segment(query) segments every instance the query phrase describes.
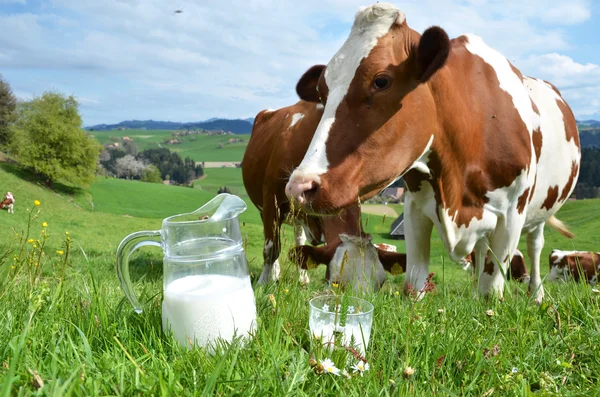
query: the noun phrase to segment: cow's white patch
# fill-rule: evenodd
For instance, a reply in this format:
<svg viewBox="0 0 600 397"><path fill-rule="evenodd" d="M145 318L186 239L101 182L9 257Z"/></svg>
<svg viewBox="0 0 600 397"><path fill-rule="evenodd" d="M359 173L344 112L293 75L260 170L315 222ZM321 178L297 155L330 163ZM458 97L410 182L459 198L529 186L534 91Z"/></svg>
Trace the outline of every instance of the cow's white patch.
<svg viewBox="0 0 600 397"><path fill-rule="evenodd" d="M434 135L432 134L423 152L419 157L406 171L413 169L430 176L430 170L427 164L429 158L430 150L434 140Z"/></svg>
<svg viewBox="0 0 600 397"><path fill-rule="evenodd" d="M331 128L335 120L337 109L347 94L350 85L362 60L369 55L372 49L376 46L378 39L387 33L395 22L404 20L404 14L391 4L380 3L361 8L356 14L355 20L348 38L339 50L330 61L327 66L324 77L329 89L329 94L324 113L302 162L295 172L303 175L319 176L327 171L329 164L326 153L325 145Z"/></svg>
<svg viewBox="0 0 600 397"><path fill-rule="evenodd" d="M555 214L564 202L556 201L551 209L542 208L547 196L549 189L558 186L558 196L560 197L571 176L571 170L573 162L579 166L580 160L580 152L574 140L566 141L565 120L557 102L560 98L550 86L541 80L525 77L524 84L528 89L531 99L536 105L540 114L540 129L542 136L542 145L540 157L537 166L537 179L534 193L527 210L527 218L525 228L544 222L551 216ZM576 184L574 181L565 199L569 197ZM576 176L578 178L579 170Z"/></svg>
<svg viewBox="0 0 600 397"><path fill-rule="evenodd" d="M553 282L559 280L567 280L568 278L568 270L566 266L564 267L560 267L556 264L555 264L551 266L550 271L547 277L546 276L546 281L551 282Z"/></svg>
<svg viewBox="0 0 600 397"><path fill-rule="evenodd" d="M307 236L304 228L302 224L298 222L297 221L294 225L295 233L295 242L296 246L300 246L305 244L307 240Z"/></svg>
<svg viewBox="0 0 600 397"><path fill-rule="evenodd" d="M321 103L317 103L316 105L316 109L318 110L322 110L324 109L324 105Z"/></svg>
<svg viewBox="0 0 600 397"><path fill-rule="evenodd" d="M343 242L337 249L329 265L329 270L332 282L339 282L345 285L350 285L363 291L376 291L386 278L385 271L379 259L377 251L370 238L341 234L339 237ZM346 255L346 262L343 261Z"/></svg>
<svg viewBox="0 0 600 397"><path fill-rule="evenodd" d="M518 75L513 70L509 62L504 56L494 49L486 45L480 37L471 34L467 35L468 41L466 45L467 50L480 57L494 69L497 75L501 89L502 89L511 95L514 105L526 126L528 131L532 132L535 127L536 129L534 112L527 91Z"/></svg>
<svg viewBox="0 0 600 397"><path fill-rule="evenodd" d="M301 113L296 113L292 115L292 120L288 128L288 129L292 127L298 123L299 121L305 117L305 115Z"/></svg>

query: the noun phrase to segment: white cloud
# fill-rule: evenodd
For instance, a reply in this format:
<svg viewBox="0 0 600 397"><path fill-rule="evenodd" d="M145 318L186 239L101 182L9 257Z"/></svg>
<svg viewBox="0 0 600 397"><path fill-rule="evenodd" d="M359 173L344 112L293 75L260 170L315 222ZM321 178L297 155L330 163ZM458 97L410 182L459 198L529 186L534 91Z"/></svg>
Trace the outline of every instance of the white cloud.
<svg viewBox="0 0 600 397"><path fill-rule="evenodd" d="M581 117L600 112L600 66L592 63L579 63L567 56L554 53L530 56L523 64L522 69L525 73L551 82L557 86L573 110L577 117ZM596 117L600 116L598 113Z"/></svg>
<svg viewBox="0 0 600 397"><path fill-rule="evenodd" d="M6 27L0 37L0 68L26 71L46 79L39 91L57 86L84 98L95 98L98 104L85 104L83 111L86 123L119 121L119 118L160 118L169 116L186 120L216 116L239 117L253 116L262 108L286 106L298 100L294 91L297 79L311 64L327 62L346 38L358 6L373 2L362 0L305 0L301 2L275 2L271 0L209 0L205 2L179 0L175 3L156 0L130 0L114 1L92 0L54 0L37 12L0 16L0 26ZM403 0L395 3L406 13L409 25L419 31L436 24L446 28L451 36L475 32L512 59L526 59L533 54L554 54L570 47L569 37L561 27L590 19L590 1L571 0L567 10L561 0ZM72 80L54 81L56 71L72 71ZM32 91L31 82L18 81L12 85L22 90ZM183 9L183 13L175 14L174 9Z"/></svg>
<svg viewBox="0 0 600 397"><path fill-rule="evenodd" d="M541 20L549 24L568 25L581 23L591 18L590 3L589 1L570 1L568 2L561 2L561 4L557 4L544 10L541 15Z"/></svg>

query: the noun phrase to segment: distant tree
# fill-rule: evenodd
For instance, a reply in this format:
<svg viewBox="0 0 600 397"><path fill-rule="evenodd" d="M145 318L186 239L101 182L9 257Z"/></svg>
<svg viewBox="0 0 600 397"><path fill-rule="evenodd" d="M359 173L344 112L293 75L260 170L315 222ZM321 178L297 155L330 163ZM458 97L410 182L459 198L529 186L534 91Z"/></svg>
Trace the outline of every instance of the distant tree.
<svg viewBox="0 0 600 397"><path fill-rule="evenodd" d="M116 173L118 177L123 177L129 179L136 178L137 179L141 178L143 172L146 166L143 161L137 160L134 156L130 155L126 155L116 160Z"/></svg>
<svg viewBox="0 0 600 397"><path fill-rule="evenodd" d="M10 146L12 151L22 165L30 168L45 178L47 184L51 185L55 181L59 179L76 185L87 185L93 181L98 161L98 157L102 147L95 139L82 130L82 121L78 111L78 103L74 97L52 92L46 92L41 96L20 104L17 108L18 118L12 127L13 135Z"/></svg>
<svg viewBox="0 0 600 397"><path fill-rule="evenodd" d="M10 126L16 119L16 113L17 99L13 94L10 86L0 74L0 148L5 147L11 140L12 130L11 132Z"/></svg>
<svg viewBox="0 0 600 397"><path fill-rule="evenodd" d="M162 183L163 181L160 172L156 166L150 164L142 171L142 175L141 180L145 182L156 183Z"/></svg>
<svg viewBox="0 0 600 397"><path fill-rule="evenodd" d="M136 145L134 141L132 140L124 140L123 139L122 144L123 149L127 155L128 154L135 156L138 154L138 150Z"/></svg>

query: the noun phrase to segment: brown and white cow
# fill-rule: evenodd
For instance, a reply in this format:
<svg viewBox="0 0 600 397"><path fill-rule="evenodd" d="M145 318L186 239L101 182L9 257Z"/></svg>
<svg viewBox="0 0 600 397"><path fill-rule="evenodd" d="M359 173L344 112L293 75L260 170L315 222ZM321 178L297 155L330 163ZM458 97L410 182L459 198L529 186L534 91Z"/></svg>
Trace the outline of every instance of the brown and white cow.
<svg viewBox="0 0 600 397"><path fill-rule="evenodd" d="M291 217L292 209L285 193L285 185L291 171L300 164L321 117L323 106L302 100L294 105L280 109L262 111L256 116L251 136L242 163L242 174L245 187L251 200L261 213L265 238L263 271L259 279L259 284L279 279L280 229L284 222L293 223L295 230L295 243L299 246L304 245L308 236L313 245L327 243L328 249L334 252L355 251L351 241L358 242L363 235L360 208L357 204L343 210L338 216L325 218L310 216L303 212L296 211ZM368 278L375 276L379 285L385 280L382 263L375 261L362 261L363 270L355 269L353 271ZM307 270L301 270L300 282L309 282ZM354 236L358 239L344 242L340 238L340 234ZM357 285L367 284L357 279Z"/></svg>
<svg viewBox="0 0 600 397"><path fill-rule="evenodd" d="M498 266L505 269L516 248L521 232L526 233L531 269L530 290L538 303L543 299L540 271L540 254L544 244L543 230L546 222L566 235L571 234L554 216L574 189L579 174L580 150L577 126L571 110L555 87L544 81L523 76L506 58L473 35L463 35L451 41L441 27L430 27L422 35L409 27L404 14L392 5L380 3L358 10L348 39L326 66L312 66L298 82L297 91L302 99L325 104L324 112L305 157L290 177L285 192L307 211L317 214L332 214L356 202L370 198L402 175L406 183L405 214L407 269L406 283L422 290L429 272L431 232L435 226L451 259L458 261L474 250L483 263L488 246L494 253L479 275L478 291L481 295L502 294L504 281Z"/></svg>
<svg viewBox="0 0 600 397"><path fill-rule="evenodd" d="M342 244L332 243L318 247L306 245L293 248L289 253L290 259L297 261L302 269L313 269L322 264L327 266L326 279L331 283L335 282L345 285L350 285L363 291L377 291L386 279L385 271L395 275L404 273L406 269L406 254L396 253L396 247L385 243L372 244L372 236L365 234L361 236L352 236L344 234L338 235Z"/></svg>
<svg viewBox="0 0 600 397"><path fill-rule="evenodd" d="M570 251L563 251L554 249L549 256L549 260L550 272L546 279L550 282L560 280L568 281L571 277L576 281L584 279L591 284L596 284L597 280L597 275L600 271L600 252Z"/></svg>
<svg viewBox="0 0 600 397"><path fill-rule="evenodd" d="M521 282L525 283L529 283L530 279L530 276L527 270L524 257L520 250L516 249L510 263L510 265L507 269L506 279L512 279ZM471 253L461 262L465 264L462 270L470 270L477 269L476 257L474 253ZM489 263L488 259L489 255L486 255L484 263Z"/></svg>
<svg viewBox="0 0 600 397"><path fill-rule="evenodd" d="M14 206L15 200L13 195L11 192L7 192L4 197L2 202L0 202L0 209L4 209L5 208L7 209L8 213L13 213L14 215Z"/></svg>

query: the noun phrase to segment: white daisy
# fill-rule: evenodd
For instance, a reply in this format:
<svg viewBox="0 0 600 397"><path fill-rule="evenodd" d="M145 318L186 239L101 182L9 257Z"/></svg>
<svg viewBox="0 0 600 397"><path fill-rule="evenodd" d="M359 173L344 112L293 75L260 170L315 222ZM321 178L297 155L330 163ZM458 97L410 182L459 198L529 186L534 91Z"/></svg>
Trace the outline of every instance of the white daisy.
<svg viewBox="0 0 600 397"><path fill-rule="evenodd" d="M329 310L329 306L328 304L324 304L322 310L326 312L330 311Z"/></svg>
<svg viewBox="0 0 600 397"><path fill-rule="evenodd" d="M349 306L348 308L348 312L349 314L353 314L355 311L355 310L354 306Z"/></svg>
<svg viewBox="0 0 600 397"><path fill-rule="evenodd" d="M326 373L330 373L334 375L339 376L340 375L340 371L335 365L331 359L328 358L323 360L320 363L323 368L323 372Z"/></svg>
<svg viewBox="0 0 600 397"><path fill-rule="evenodd" d="M351 367L352 368L354 373L355 373L359 372L362 378L364 372L368 370L369 370L369 364L364 362L364 361L361 360Z"/></svg>

